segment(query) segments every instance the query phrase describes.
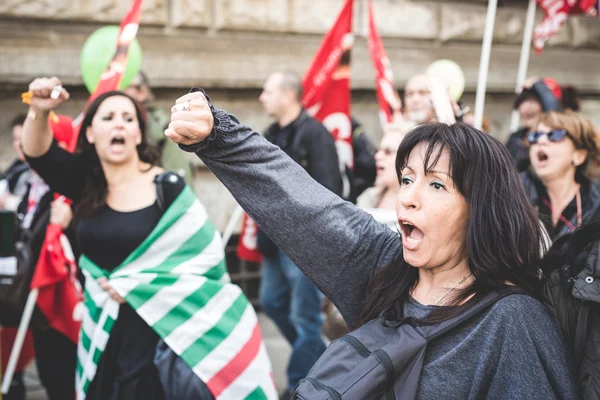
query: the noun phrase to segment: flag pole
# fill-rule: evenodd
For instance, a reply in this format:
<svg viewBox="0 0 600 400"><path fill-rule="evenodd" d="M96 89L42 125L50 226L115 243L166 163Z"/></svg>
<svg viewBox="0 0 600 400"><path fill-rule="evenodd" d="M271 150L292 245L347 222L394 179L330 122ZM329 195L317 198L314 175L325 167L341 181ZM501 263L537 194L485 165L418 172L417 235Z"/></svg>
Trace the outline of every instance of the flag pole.
<svg viewBox="0 0 600 400"><path fill-rule="evenodd" d="M536 10L536 0L529 0L523 39L516 83L515 92L518 96L522 90L522 86L526 79L532 42L532 35L534 27ZM510 133L514 132L518 129L519 119L519 115L518 110L513 110L510 123Z"/></svg>
<svg viewBox="0 0 600 400"><path fill-rule="evenodd" d="M22 348L29 324L30 323L38 295L39 289L35 288L30 292L24 309L10 356L5 374L2 381L1 391L3 395L8 393Z"/></svg>
<svg viewBox="0 0 600 400"><path fill-rule="evenodd" d="M485 26L485 30L483 39L478 79L475 106L475 120L474 124L477 129L481 129L482 126L486 92L490 58L497 5L497 0L489 0Z"/></svg>
<svg viewBox="0 0 600 400"><path fill-rule="evenodd" d="M222 238L224 249L226 247L232 235L235 228L238 224L243 215L243 210L241 206L237 205L223 233Z"/></svg>

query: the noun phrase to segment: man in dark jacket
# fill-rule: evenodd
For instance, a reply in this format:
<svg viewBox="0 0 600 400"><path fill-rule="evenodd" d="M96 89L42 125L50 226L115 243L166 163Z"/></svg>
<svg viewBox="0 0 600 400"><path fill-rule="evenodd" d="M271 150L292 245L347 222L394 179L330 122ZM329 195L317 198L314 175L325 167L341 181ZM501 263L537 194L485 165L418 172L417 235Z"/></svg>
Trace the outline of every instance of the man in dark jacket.
<svg viewBox="0 0 600 400"><path fill-rule="evenodd" d="M551 274L544 287L544 301L554 316L574 356L581 399L586 400L600 400L600 220L596 214L595 218L586 223L572 235L566 236L556 242L545 257L542 266L546 275Z"/></svg>
<svg viewBox="0 0 600 400"><path fill-rule="evenodd" d="M257 244L264 257L260 301L265 312L276 324L283 335L292 346L292 352L287 371L288 389L281 398L290 398L293 389L300 379L304 378L314 363L326 348L321 336L322 324L320 307L322 295L314 285L284 253L260 231ZM268 115L276 121L266 131L265 136L270 142L278 146L289 156L304 168L317 182L338 195L342 194L342 181L336 149L333 137L323 125L308 115L301 103L302 91L301 78L291 70L272 73L266 81L259 99Z"/></svg>

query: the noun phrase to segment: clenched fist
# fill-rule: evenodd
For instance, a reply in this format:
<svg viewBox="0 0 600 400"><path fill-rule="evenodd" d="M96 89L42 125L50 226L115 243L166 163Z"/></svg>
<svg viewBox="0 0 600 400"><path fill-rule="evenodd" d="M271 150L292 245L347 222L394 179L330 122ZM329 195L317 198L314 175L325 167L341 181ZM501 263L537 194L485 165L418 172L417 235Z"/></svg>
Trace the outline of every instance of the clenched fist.
<svg viewBox="0 0 600 400"><path fill-rule="evenodd" d="M193 92L179 98L171 110L171 120L164 134L177 144L191 145L199 143L203 141L209 136L213 129L214 123L214 118L207 100L203 93L199 92Z"/></svg>
<svg viewBox="0 0 600 400"><path fill-rule="evenodd" d="M32 94L30 106L35 109L42 111L49 111L55 108L63 102L69 99L69 94L62 86L60 81L57 77L47 78L36 78L29 86L29 90ZM59 92L58 97L52 97L52 92L58 88Z"/></svg>

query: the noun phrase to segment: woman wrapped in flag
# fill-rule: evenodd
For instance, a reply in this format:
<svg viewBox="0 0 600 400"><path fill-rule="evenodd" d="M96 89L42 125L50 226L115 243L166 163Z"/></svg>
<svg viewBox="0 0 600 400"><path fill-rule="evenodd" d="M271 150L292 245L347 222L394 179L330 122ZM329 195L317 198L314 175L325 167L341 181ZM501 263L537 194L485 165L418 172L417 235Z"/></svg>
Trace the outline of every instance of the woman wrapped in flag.
<svg viewBox="0 0 600 400"><path fill-rule="evenodd" d="M75 228L82 253L80 264L86 278L76 377L77 399L266 399L277 398L270 364L253 309L239 287L230 283L225 264L221 237L207 218L206 211L180 177L155 166L156 157L145 138L143 114L138 104L124 93L115 91L101 94L88 107L79 132L78 151L72 155L58 147L48 128L48 113L70 96L63 88L59 97L51 96L53 88L62 87L58 78L33 80L29 89L33 94L23 136L23 150L31 167L40 174L53 190L73 199ZM165 358L165 349L174 356Z"/></svg>

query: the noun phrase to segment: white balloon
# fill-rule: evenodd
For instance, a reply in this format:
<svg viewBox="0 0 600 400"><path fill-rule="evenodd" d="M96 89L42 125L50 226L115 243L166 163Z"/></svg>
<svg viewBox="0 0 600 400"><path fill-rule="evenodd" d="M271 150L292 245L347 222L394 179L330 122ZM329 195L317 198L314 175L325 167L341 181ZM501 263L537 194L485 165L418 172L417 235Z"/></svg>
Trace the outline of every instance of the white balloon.
<svg viewBox="0 0 600 400"><path fill-rule="evenodd" d="M447 59L441 59L432 63L429 67L427 71L428 76L436 79L444 84L448 89L452 98L457 101L461 98L465 88L465 79L464 74L460 66L454 61Z"/></svg>

